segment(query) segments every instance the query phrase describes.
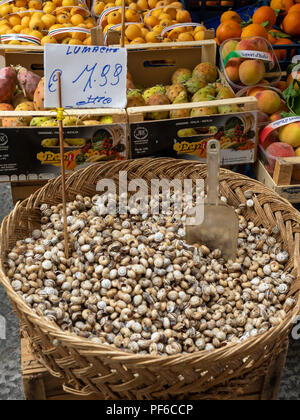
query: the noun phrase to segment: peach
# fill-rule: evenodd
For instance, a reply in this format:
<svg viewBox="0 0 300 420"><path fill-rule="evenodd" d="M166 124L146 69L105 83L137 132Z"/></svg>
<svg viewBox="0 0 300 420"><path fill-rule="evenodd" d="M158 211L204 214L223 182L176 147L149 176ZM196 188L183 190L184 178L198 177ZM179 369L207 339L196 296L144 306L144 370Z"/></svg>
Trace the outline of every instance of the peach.
<svg viewBox="0 0 300 420"><path fill-rule="evenodd" d="M234 40L228 40L224 45L222 49L222 57L224 61L228 55L232 52L235 51L238 44L238 41Z"/></svg>
<svg viewBox="0 0 300 420"><path fill-rule="evenodd" d="M260 38L251 38L247 39L248 38L241 40L236 47L236 51L241 51L246 50L244 51L250 50L266 52L268 52L268 47L266 41Z"/></svg>
<svg viewBox="0 0 300 420"><path fill-rule="evenodd" d="M277 112L273 114L270 117L270 121L273 122L283 119L282 113L281 112Z"/></svg>
<svg viewBox="0 0 300 420"><path fill-rule="evenodd" d="M271 90L265 90L265 91L257 93L256 97L258 101L258 106L259 110L269 115L276 113L280 110L281 106L281 99L280 97L275 91Z"/></svg>
<svg viewBox="0 0 300 420"><path fill-rule="evenodd" d="M239 58L233 58L229 60L226 66L226 72L229 79L230 80L235 83L240 82L239 71L240 66L242 62L243 61Z"/></svg>
<svg viewBox="0 0 300 420"><path fill-rule="evenodd" d="M267 169L270 173L273 173L275 166L276 158L281 157L291 157L295 156L295 153L293 147L288 144L278 142L274 142L267 147L266 152L268 154L267 158L268 162Z"/></svg>
<svg viewBox="0 0 300 420"><path fill-rule="evenodd" d="M242 83L247 86L258 84L265 76L265 67L264 63L258 60L246 60L240 65L239 70L239 77Z"/></svg>
<svg viewBox="0 0 300 420"><path fill-rule="evenodd" d="M265 90L267 89L261 86L255 86L257 87L253 87L249 89L248 88L247 95L248 96L252 96L256 97L257 94L264 91Z"/></svg>
<svg viewBox="0 0 300 420"><path fill-rule="evenodd" d="M295 122L297 123L292 123L279 129L279 138L281 142L288 144L297 149L300 145L300 122Z"/></svg>
<svg viewBox="0 0 300 420"><path fill-rule="evenodd" d="M295 156L295 153L293 148L291 145L279 142L275 142L268 146L266 150L268 154L272 155L274 157L291 157Z"/></svg>

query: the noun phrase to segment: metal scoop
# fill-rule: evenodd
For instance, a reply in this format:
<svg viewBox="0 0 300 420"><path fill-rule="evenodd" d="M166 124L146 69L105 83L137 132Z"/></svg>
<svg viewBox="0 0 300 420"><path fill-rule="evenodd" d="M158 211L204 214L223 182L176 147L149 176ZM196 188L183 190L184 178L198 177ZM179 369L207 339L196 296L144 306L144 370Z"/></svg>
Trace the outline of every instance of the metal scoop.
<svg viewBox="0 0 300 420"><path fill-rule="evenodd" d="M216 140L210 140L207 145L207 169L208 173L207 180L207 198L204 202L204 218L202 223L198 225L187 225L185 238L186 242L192 245L196 243L208 246L211 250L216 249L221 249L223 258L234 260L236 259L238 233L239 229L239 223L238 218L234 210L229 206L219 199L219 179L220 157L220 143Z"/></svg>

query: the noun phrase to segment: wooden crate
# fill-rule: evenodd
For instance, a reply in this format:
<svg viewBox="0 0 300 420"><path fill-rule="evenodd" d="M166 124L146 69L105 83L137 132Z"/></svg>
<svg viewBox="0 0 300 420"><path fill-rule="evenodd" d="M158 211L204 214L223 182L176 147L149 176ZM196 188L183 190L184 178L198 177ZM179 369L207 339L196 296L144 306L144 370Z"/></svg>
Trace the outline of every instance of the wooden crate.
<svg viewBox="0 0 300 420"><path fill-rule="evenodd" d="M76 395L68 393L63 389L63 380L52 375L39 363L31 352L27 338L22 338L21 343L21 353L22 375L24 394L26 400L104 400L99 395L93 394L86 397L80 395ZM285 364L288 347L288 340L286 344L282 352L271 364L265 376L260 376L259 379L253 381L250 385L244 386L243 377L236 381L236 395L231 400L277 400L283 369ZM224 396L229 388L230 384L219 385L224 391ZM244 382L249 383L249 381Z"/></svg>
<svg viewBox="0 0 300 420"><path fill-rule="evenodd" d="M275 164L275 168L274 170L273 177L269 174L262 161L258 160L255 166L255 171L257 179L271 189L278 193L281 197L286 199L292 203L300 203L300 183L292 182L292 174L295 169L296 165L300 167L300 157L291 157L289 158L278 158Z"/></svg>

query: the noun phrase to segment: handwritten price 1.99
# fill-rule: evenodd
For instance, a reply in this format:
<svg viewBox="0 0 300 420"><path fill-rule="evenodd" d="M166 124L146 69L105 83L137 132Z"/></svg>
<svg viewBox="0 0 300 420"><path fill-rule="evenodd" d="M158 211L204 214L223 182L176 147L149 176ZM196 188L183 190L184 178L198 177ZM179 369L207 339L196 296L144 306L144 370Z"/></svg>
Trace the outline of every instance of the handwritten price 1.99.
<svg viewBox="0 0 300 420"><path fill-rule="evenodd" d="M72 82L75 88L77 85L83 86L82 91L85 93L89 87L89 89L97 89L97 87L104 87L108 85L113 86L117 86L120 81L120 76L123 70L123 66L120 64L115 64L113 67L107 63L99 73L95 71L100 67L98 63L90 67L87 64L82 71ZM49 80L48 87L49 91L53 93L57 91L58 73L62 74L63 73L61 69L55 69L52 74ZM101 80L97 80L97 76L99 76ZM80 81L82 83L76 83Z"/></svg>
<svg viewBox="0 0 300 420"><path fill-rule="evenodd" d="M101 46L88 47L84 46L57 45L47 44L45 48L45 106L50 108L57 106L58 88L58 75L60 72L61 78L61 88L62 106L66 108L100 108L104 107L121 108L125 108L126 104L127 49Z"/></svg>

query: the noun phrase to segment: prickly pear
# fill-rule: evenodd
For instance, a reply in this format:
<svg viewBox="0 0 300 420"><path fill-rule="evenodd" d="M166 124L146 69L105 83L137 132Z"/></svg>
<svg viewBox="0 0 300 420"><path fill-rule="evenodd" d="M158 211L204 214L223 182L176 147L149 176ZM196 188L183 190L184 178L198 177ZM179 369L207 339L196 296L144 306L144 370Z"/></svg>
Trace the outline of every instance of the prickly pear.
<svg viewBox="0 0 300 420"><path fill-rule="evenodd" d="M0 102L5 102L10 103L12 99L14 92L16 88L16 81L17 79L15 70L11 67L5 67L1 69L0 70Z"/></svg>
<svg viewBox="0 0 300 420"><path fill-rule="evenodd" d="M33 99L34 105L36 110L45 110L44 105L44 78L42 78L38 84L38 85L34 93L34 97Z"/></svg>
<svg viewBox="0 0 300 420"><path fill-rule="evenodd" d="M235 98L235 96L233 92L229 87L223 86L219 91L216 98L218 100L224 99L228 99Z"/></svg>
<svg viewBox="0 0 300 420"><path fill-rule="evenodd" d="M147 101L146 104L151 106L160 105L167 105L170 103L166 95L158 93L154 93ZM169 115L169 111L160 111L162 112L154 111L156 112L151 112L147 114L147 118L152 120L167 119Z"/></svg>
<svg viewBox="0 0 300 420"><path fill-rule="evenodd" d="M48 117L36 117L32 118L32 119L30 123L30 126L38 126L38 127L42 126L42 124L46 121L50 120L52 118Z"/></svg>
<svg viewBox="0 0 300 420"><path fill-rule="evenodd" d="M217 107L200 107L198 108L192 108L190 116L193 117L206 116L216 114L218 114L218 110Z"/></svg>
<svg viewBox="0 0 300 420"><path fill-rule="evenodd" d="M207 83L204 77L192 77L186 81L185 84L184 84L190 94L195 94L198 90L207 86Z"/></svg>
<svg viewBox="0 0 300 420"><path fill-rule="evenodd" d="M193 73L193 77L204 77L205 79L208 83L215 83L218 77L218 71L216 66L210 63L201 63L194 68Z"/></svg>
<svg viewBox="0 0 300 420"><path fill-rule="evenodd" d="M150 97L154 94L163 94L163 96L166 92L165 87L160 85L157 85L152 87L148 89L146 89L143 93L143 97L145 101L146 103Z"/></svg>
<svg viewBox="0 0 300 420"><path fill-rule="evenodd" d="M27 126L27 123L24 123L24 121L22 121L22 118L13 118L9 117L7 118L3 118L2 121L2 127L11 128L18 127Z"/></svg>
<svg viewBox="0 0 300 420"><path fill-rule="evenodd" d="M136 107L143 106L145 105L145 101L142 94L141 94L139 90L133 89L135 90L129 90L127 94L127 107Z"/></svg>
<svg viewBox="0 0 300 420"><path fill-rule="evenodd" d="M28 102L23 102L16 107L15 110L16 112L21 111L32 111L34 110L34 106L33 102L27 101ZM29 125L31 121L32 117L32 116L25 117L24 115L24 117L20 117L20 119L26 124L24 125Z"/></svg>
<svg viewBox="0 0 300 420"><path fill-rule="evenodd" d="M28 70L24 67L20 66L16 66L15 69L17 72L17 78L18 84L23 93L27 99L32 100L33 100L34 94L37 87L41 79L42 78L38 75Z"/></svg>
<svg viewBox="0 0 300 420"><path fill-rule="evenodd" d="M185 92L183 93L187 94L186 88L181 84L177 83L179 84L174 84L167 87L166 90L166 94L171 103L172 102L178 97L178 96L181 92Z"/></svg>
<svg viewBox="0 0 300 420"><path fill-rule="evenodd" d="M172 84L178 84L176 83L183 84L188 80L188 79L192 77L192 72L188 69L184 68L180 68L175 71L172 76Z"/></svg>

